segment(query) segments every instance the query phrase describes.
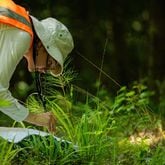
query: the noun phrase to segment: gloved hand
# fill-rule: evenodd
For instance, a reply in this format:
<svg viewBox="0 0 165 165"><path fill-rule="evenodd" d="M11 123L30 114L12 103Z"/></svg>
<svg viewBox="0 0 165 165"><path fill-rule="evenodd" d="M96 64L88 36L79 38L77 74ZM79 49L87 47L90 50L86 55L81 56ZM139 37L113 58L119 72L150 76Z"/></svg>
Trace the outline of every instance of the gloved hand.
<svg viewBox="0 0 165 165"><path fill-rule="evenodd" d="M55 133L56 129L56 121L55 117L52 112L44 112L46 113L41 113L37 114L33 113L29 113L28 117L23 121L25 121L32 124L39 126L42 126L47 128L49 132L54 133Z"/></svg>

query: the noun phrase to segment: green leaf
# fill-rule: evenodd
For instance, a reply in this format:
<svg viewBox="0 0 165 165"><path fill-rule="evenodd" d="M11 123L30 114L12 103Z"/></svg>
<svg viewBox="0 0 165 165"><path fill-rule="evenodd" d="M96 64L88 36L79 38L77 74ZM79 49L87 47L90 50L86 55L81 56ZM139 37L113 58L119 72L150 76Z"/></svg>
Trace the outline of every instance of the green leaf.
<svg viewBox="0 0 165 165"><path fill-rule="evenodd" d="M131 91L126 94L127 97L131 97L135 95L135 91Z"/></svg>

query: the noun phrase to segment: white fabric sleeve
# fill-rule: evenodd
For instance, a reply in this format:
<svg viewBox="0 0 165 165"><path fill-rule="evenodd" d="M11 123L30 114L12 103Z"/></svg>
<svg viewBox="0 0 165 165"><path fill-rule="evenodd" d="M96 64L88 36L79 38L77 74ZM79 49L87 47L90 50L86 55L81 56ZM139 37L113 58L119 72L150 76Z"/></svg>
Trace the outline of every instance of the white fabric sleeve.
<svg viewBox="0 0 165 165"><path fill-rule="evenodd" d="M12 118L14 120L19 122L24 120L28 115L28 109L26 108L18 102L18 100L13 97L12 96L9 90L5 89L2 89L4 88L0 86L0 96L1 100L7 101L6 102L6 104L4 106L0 107L0 111L1 111L5 114Z"/></svg>
<svg viewBox="0 0 165 165"><path fill-rule="evenodd" d="M29 112L27 108L26 108L17 101L11 94L8 89L9 87L9 83L12 76L17 65L22 58L25 53L29 48L31 39L30 35L26 32L14 27L8 25L2 24L0 24L0 100L5 100L10 103L9 104L9 105L1 107L0 106L0 111L1 111L10 117L14 120L18 121L22 121L27 117Z"/></svg>

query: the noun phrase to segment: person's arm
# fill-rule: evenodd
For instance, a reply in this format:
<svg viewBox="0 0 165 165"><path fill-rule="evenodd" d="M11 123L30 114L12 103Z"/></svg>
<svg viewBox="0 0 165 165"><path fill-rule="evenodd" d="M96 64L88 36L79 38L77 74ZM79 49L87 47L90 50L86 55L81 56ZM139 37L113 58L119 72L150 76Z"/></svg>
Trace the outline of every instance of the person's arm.
<svg viewBox="0 0 165 165"><path fill-rule="evenodd" d="M1 106L0 108L0 112L1 111L8 116L14 120L20 122L24 120L28 115L29 112L27 108L26 108L18 102L18 100L13 97L10 92L7 88L4 88L0 83L0 96L1 100L4 100L7 104L5 106Z"/></svg>
<svg viewBox="0 0 165 165"><path fill-rule="evenodd" d="M41 126L45 127L51 132L55 132L56 120L52 112L47 112L43 113L37 114L32 113L28 113L30 114L25 118L24 122L25 121L32 124L39 126Z"/></svg>
<svg viewBox="0 0 165 165"><path fill-rule="evenodd" d="M28 109L18 102L18 100L13 97L10 92L10 91L4 88L0 85L0 98L6 102L5 106L1 106L0 108L0 112L1 111L8 116L14 120L18 122L25 121L32 124L39 126L47 127L50 132L55 132L56 121L54 115L50 112L42 113L38 114L30 113Z"/></svg>

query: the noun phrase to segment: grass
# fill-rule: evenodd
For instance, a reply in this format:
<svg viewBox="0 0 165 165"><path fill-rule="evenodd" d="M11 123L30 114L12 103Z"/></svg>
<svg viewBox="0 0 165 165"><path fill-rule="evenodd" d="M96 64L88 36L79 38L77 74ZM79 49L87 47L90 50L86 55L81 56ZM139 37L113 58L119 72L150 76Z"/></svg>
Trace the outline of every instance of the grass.
<svg viewBox="0 0 165 165"><path fill-rule="evenodd" d="M43 79L44 93L46 97L47 106L47 110L52 111L58 120L56 136L60 137L61 139L72 143L57 142L52 135L46 137L34 136L30 136L17 144L9 143L3 140L0 141L1 152L0 153L0 160L2 165L35 165L39 164L44 165L108 165L161 165L165 164L165 157L164 159L165 150L164 131L161 125L162 116L160 116L154 113L151 107L151 98L154 94L154 92L149 90L145 84L136 82L129 88L125 86L121 87L114 98L109 95L109 91L101 88L99 79L99 86L97 86L96 96L76 86L71 82L76 78L76 73L69 69L65 68L64 75L58 78L47 76ZM28 98L26 103L28 108L33 112L39 113L44 111L42 105L38 100L35 94L31 94ZM1 102L0 106L5 106L6 102ZM81 99L79 100L76 96Z"/></svg>
<svg viewBox="0 0 165 165"><path fill-rule="evenodd" d="M72 91L59 92L51 90L51 93L46 97L47 101L47 108L54 113L58 120L56 136L61 137L61 139L73 142L70 144L58 143L52 136L41 138L42 137L33 136L29 137L18 144L10 144L2 140L0 144L1 146L0 159L3 164L18 164L22 165L24 164L35 165L39 163L45 165L52 165L83 164L123 165L125 164L130 165L135 164L139 165L144 164L144 165L165 164L164 154L165 150L164 133L161 127L161 123L159 118L153 114L149 105L150 97L153 93L147 89L147 87L141 84L136 84L130 89L123 87L119 90L113 102L111 97L108 97L106 91L102 92L105 96L101 98L97 98L92 95L86 94L86 99L84 101L73 100L76 91L77 93L84 95L84 93L82 93L73 87ZM31 96L28 100L28 105L33 111L37 111L41 106L35 99L35 97ZM148 144L148 138L152 142ZM78 148L74 149L74 145L78 146Z"/></svg>
<svg viewBox="0 0 165 165"><path fill-rule="evenodd" d="M21 149L13 149L13 145L15 144L11 143L7 143L9 142L2 139L0 139L0 164L3 165L9 165L12 159L14 159L14 158Z"/></svg>
<svg viewBox="0 0 165 165"><path fill-rule="evenodd" d="M54 139L54 137L50 135L50 136L43 137L36 135L32 135L26 138L22 141L17 144L14 145L14 148L18 149L22 149L23 148L18 154L12 161L12 164L38 164L36 163L45 164L65 164L71 161L73 158L74 156L76 159L76 152L72 146L68 143L63 141L60 142Z"/></svg>
<svg viewBox="0 0 165 165"><path fill-rule="evenodd" d="M92 162L100 162L102 159L102 157L106 157L106 152L109 148L109 139L107 135L109 132L108 124L109 122L108 115L100 112L101 111L92 111L88 109L77 121L73 121L72 119L69 119L68 115L65 113L57 106L53 111L55 115L59 120L60 124L59 133L60 135L62 133L64 137L78 146L79 158L81 160L83 160L83 163Z"/></svg>

